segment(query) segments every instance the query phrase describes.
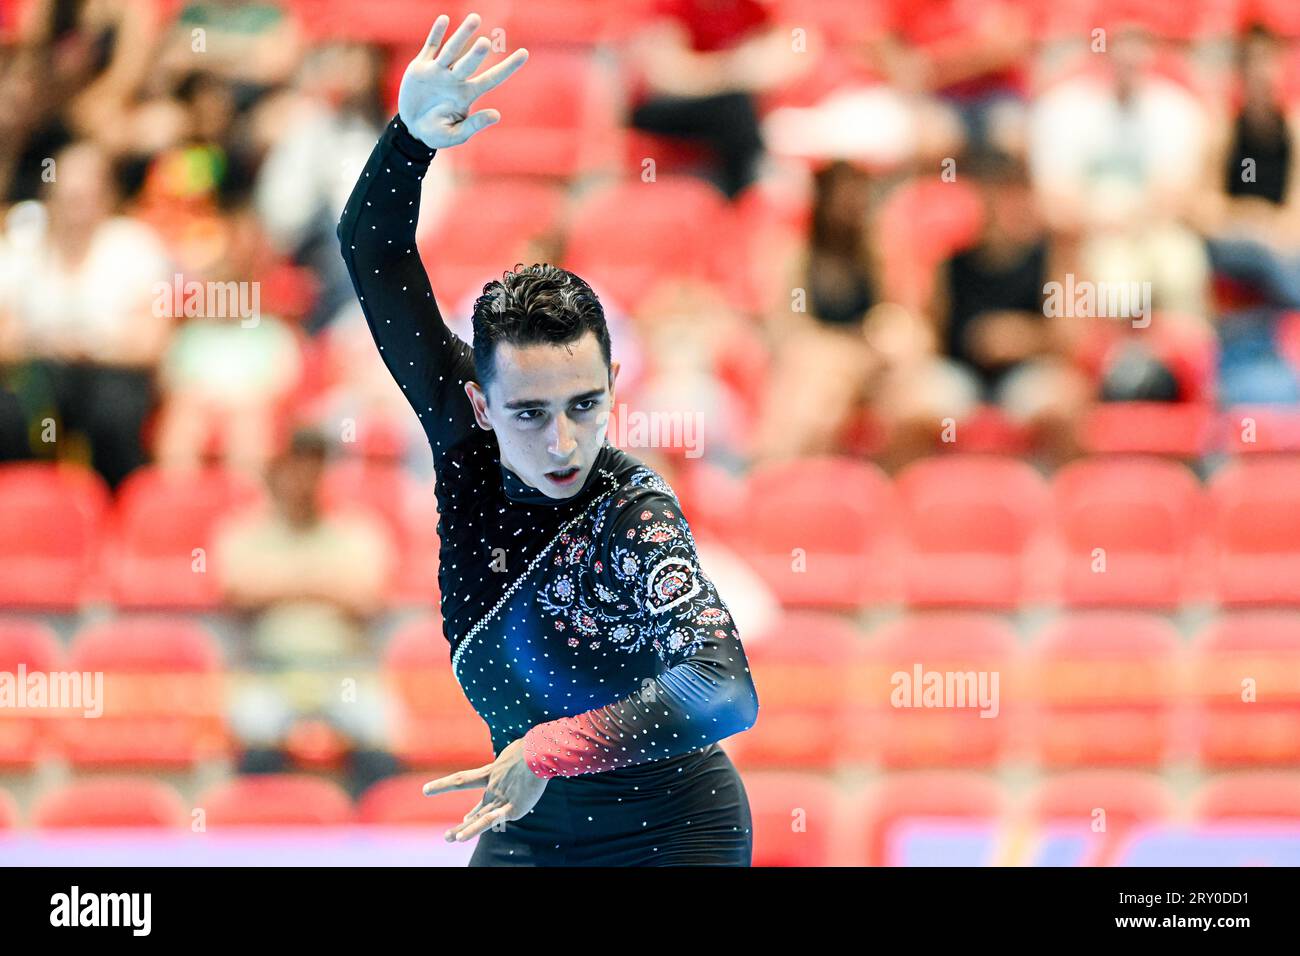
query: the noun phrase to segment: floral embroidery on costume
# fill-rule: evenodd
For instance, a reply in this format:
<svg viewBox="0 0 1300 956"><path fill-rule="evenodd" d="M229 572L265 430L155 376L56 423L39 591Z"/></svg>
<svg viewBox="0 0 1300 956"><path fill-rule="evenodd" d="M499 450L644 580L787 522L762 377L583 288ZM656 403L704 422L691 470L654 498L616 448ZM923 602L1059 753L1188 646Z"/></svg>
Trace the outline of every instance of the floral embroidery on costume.
<svg viewBox="0 0 1300 956"><path fill-rule="evenodd" d="M642 495L626 508L633 495L615 500L614 522L609 533L608 567L593 558L599 550L597 529L604 524L608 512L603 506L594 517L593 528L561 539L566 546L565 572L539 586L536 601L542 609L577 632L588 636L605 635L614 648L631 653L649 644L661 655L688 656L720 626L731 622L731 616L719 600L711 583L700 571L689 526L677 510L675 496L666 498L661 494ZM641 469L627 484L660 489L653 473Z"/></svg>

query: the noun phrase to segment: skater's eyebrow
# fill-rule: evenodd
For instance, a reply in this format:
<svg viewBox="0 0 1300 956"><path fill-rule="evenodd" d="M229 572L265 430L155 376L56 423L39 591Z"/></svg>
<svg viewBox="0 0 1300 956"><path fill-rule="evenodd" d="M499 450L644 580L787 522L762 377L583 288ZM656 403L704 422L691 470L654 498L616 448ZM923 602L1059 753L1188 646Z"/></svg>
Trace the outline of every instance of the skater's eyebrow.
<svg viewBox="0 0 1300 956"><path fill-rule="evenodd" d="M503 408L511 410L530 408L544 408L548 406L547 402L537 399L522 399L504 403ZM572 396L567 403L574 403L603 396L605 389L603 388L594 389Z"/></svg>

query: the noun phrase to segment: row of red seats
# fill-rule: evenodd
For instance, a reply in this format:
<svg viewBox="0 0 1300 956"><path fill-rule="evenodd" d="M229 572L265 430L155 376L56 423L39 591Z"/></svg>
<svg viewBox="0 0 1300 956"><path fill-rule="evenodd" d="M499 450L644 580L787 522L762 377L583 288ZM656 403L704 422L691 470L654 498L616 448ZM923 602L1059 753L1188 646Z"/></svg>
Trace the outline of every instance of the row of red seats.
<svg viewBox="0 0 1300 956"><path fill-rule="evenodd" d="M1205 767L1300 765L1300 612L1244 612L1215 619L1186 649L1169 621L1142 613L1105 611L1069 614L1047 625L1031 644L1021 648L1007 622L995 616L970 612L927 612L884 623L868 636L843 618L816 612L789 613L746 645L763 712L756 726L728 744L739 764L755 767L828 768L843 765L982 767L1023 759L1043 767L1153 766L1188 757ZM0 711L0 765L27 767L54 753L77 766L192 766L232 749L225 716L227 674L216 637L194 620L148 616L122 618L84 627L65 654L50 630L38 621L0 620L0 673L103 673L102 713L88 720L84 707L55 712ZM384 650L381 668L401 713L390 746L412 766L468 765L490 749L485 726L466 701L447 664L447 649L436 614L399 627ZM934 675L972 675L956 698L925 707L924 682ZM922 684L909 693L903 684L917 678Z"/></svg>
<svg viewBox="0 0 1300 956"><path fill-rule="evenodd" d="M1049 482L1023 460L956 453L915 462L892 481L870 462L832 456L760 466L740 482L703 468L677 487L692 525L736 545L787 606L854 608L884 603L1007 609L1057 599L1070 606L1172 608L1211 598L1229 607L1300 604L1300 456L1263 456L1231 462L1202 487L1188 468L1175 462L1137 456L1083 460L1065 466ZM71 611L89 600L107 600L125 608L217 608L216 568L195 561L210 557L215 523L260 494L256 485L217 469L189 474L140 468L112 501L98 477L78 468L28 463L0 467L0 606ZM399 603L436 602L436 504L431 488L421 487L397 466L353 460L331 470L324 493L332 504L369 508L392 529L403 562L391 596Z"/></svg>
<svg viewBox="0 0 1300 956"><path fill-rule="evenodd" d="M902 823L919 820L998 823L1011 819L1030 825L1076 825L1097 842L1089 863L1106 864L1133 827L1176 820L1182 810L1167 783L1159 776L1130 772L1082 771L1044 779L1022 799L1014 799L996 779L974 773L946 772L890 775L880 782L846 791L820 775L746 773L745 784L754 820L754 863L761 866L884 865L891 833ZM425 798L420 790L427 774L408 774L376 783L355 805L337 785L319 777L287 775L245 776L210 787L190 808L174 787L144 776L80 780L42 794L31 811L28 823L37 830L133 827L195 829L210 833L236 828L330 827L352 824L418 825L440 830L459 822L474 799L461 792ZM1300 773L1253 773L1212 778L1191 800L1188 815L1194 821L1300 825ZM19 813L13 798L0 789L0 834L19 825ZM1097 832L1098 809L1105 811L1106 830Z"/></svg>
<svg viewBox="0 0 1300 956"><path fill-rule="evenodd" d="M1002 619L969 611L914 614L882 625L867 640L841 620L811 611L787 615L770 638L753 642L749 657L764 714L754 727L734 740L736 761L749 766L817 768L872 764L890 768L991 766L1022 760L1041 767L1155 766L1186 759L1205 767L1300 765L1300 615L1277 612L1242 612L1211 621L1188 647L1166 619L1135 612L1091 611L1064 615L1041 630L1029 646L1020 646ZM971 675L938 701L948 706L927 707L916 681L937 675Z"/></svg>
<svg viewBox="0 0 1300 956"><path fill-rule="evenodd" d="M211 610L220 607L220 582L213 549L221 521L266 501L262 483L241 473L217 468L175 471L149 466L133 472L113 497L97 474L75 466L38 463L0 465L0 607L71 611L87 603L108 602L125 609L152 608ZM322 490L325 506L332 510L358 505L391 530L400 561L388 595L392 605L437 603L437 511L433 488L421 486L395 465L376 466L359 457L330 468Z"/></svg>
<svg viewBox="0 0 1300 956"><path fill-rule="evenodd" d="M1230 462L1203 488L1188 468L1176 462L1143 456L1084 459L1061 468L1049 482L1024 461L997 456L954 453L914 462L891 480L870 462L830 457L764 465L734 484L714 473L683 489L686 516L734 543L787 606L852 608L901 601L915 607L944 606L1009 609L1028 603L1059 601L1070 606L1171 608L1209 598L1231 607L1300 603L1300 457L1263 456Z"/></svg>

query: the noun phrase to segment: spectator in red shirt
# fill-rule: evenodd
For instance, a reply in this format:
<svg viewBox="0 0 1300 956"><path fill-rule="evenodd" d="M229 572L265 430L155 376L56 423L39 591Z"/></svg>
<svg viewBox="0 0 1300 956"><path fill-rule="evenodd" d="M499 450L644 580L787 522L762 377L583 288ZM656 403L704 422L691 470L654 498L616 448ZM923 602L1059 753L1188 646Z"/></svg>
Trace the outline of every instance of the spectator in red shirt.
<svg viewBox="0 0 1300 956"><path fill-rule="evenodd" d="M1015 0L886 0L893 21L891 30L874 45L873 56L882 63L893 84L907 91L933 96L953 110L960 119L968 146L978 150L992 148L1014 151L1024 117L1025 81L1023 65L1033 52L1034 43L1028 11Z"/></svg>
<svg viewBox="0 0 1300 956"><path fill-rule="evenodd" d="M756 166L764 151L754 94L779 85L805 66L788 38L774 23L767 6L754 0L655 0L655 19L639 32L630 49L634 75L630 124L637 129L698 140L712 146L719 158L714 178L727 197L734 197L756 178Z"/></svg>

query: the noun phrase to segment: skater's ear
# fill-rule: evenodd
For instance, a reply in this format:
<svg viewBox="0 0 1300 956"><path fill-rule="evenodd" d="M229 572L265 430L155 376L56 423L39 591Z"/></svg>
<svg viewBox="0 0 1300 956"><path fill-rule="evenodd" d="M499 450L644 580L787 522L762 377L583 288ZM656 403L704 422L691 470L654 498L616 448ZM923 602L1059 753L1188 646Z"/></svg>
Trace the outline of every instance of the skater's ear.
<svg viewBox="0 0 1300 956"><path fill-rule="evenodd" d="M464 386L478 425L485 430L492 430L492 425L488 415L486 392L473 379L465 382Z"/></svg>

